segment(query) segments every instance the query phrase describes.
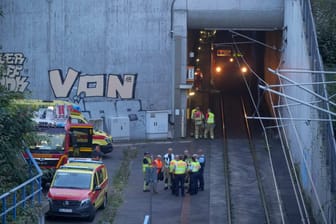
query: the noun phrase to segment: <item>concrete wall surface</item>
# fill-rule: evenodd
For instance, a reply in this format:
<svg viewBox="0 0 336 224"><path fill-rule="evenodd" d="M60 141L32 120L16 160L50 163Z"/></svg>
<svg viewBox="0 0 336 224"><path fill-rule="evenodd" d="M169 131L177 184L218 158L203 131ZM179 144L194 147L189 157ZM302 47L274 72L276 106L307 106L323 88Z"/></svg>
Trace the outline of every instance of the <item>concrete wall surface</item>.
<svg viewBox="0 0 336 224"><path fill-rule="evenodd" d="M318 110L312 107L305 105L305 103L313 104L317 99L312 93L314 89L312 85L299 85L303 83L312 83L314 74L310 73L285 72L281 74L286 76L289 80L281 79L284 84L297 84L294 86L288 86L284 88L284 93L296 100L292 100L283 98L281 103L290 105L281 111L283 117L288 118L293 118L293 120L289 120L284 123L289 146L290 150L295 162L299 169L302 186L309 201L310 200L315 217L319 223L324 223L322 213L326 217L330 216L329 211L326 206L329 202L330 198L330 187L326 167L326 156L321 133L321 121L317 121L319 117ZM300 1L285 1L285 16L284 47L280 69L297 70L310 70L311 67L309 58L308 47L301 12ZM322 205L323 211L320 210Z"/></svg>
<svg viewBox="0 0 336 224"><path fill-rule="evenodd" d="M67 99L79 103L84 111L90 111L93 117L100 116L100 111L104 111L106 116L126 116L130 114L139 113L139 119L143 110L171 110L172 84L171 80L172 68L172 39L170 35L170 14L171 0L158 1L154 0L142 1L138 0L126 1L121 0L113 1L105 0L97 2L93 0L76 1L68 0L2 0L0 6L4 15L0 20L1 63L9 67L0 83L15 91L31 91L31 98L48 99ZM144 123L133 130L145 133Z"/></svg>
<svg viewBox="0 0 336 224"><path fill-rule="evenodd" d="M72 1L68 0L4 0L0 2L4 16L0 20L1 64L6 64L7 68L0 82L12 91L31 92L30 97L49 100L57 98L73 101L80 104L85 111L89 111L93 119L100 117L102 110L106 117L117 116L126 116L136 114L141 118L145 110L169 110L175 114L172 118L175 128L179 130L185 116L183 111L186 106L186 90L180 90L179 85L185 83L186 73L186 34L188 28L192 28L194 23L202 24L202 20L207 21L203 28L209 27L221 22L221 26L233 27L241 25L253 28L263 26L265 29L282 26L283 1L275 0L265 2L257 1L213 1L207 2L197 1L165 0L161 1L149 0L144 2L139 0L127 1L119 0L113 1L103 0L98 3L93 0ZM142 138L137 132L145 133L145 120L131 121L131 136ZM244 21L233 19L232 12L245 14ZM273 21L274 24L260 23L261 21ZM215 15L226 15L226 20ZM204 20L210 13L210 19ZM177 130L177 136L182 134ZM270 15L273 19L268 20Z"/></svg>

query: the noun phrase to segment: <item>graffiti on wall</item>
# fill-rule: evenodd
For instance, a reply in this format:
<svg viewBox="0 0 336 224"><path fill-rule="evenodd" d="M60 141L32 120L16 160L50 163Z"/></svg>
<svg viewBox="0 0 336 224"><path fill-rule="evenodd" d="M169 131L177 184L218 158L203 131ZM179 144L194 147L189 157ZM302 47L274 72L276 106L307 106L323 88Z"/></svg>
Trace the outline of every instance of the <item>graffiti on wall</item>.
<svg viewBox="0 0 336 224"><path fill-rule="evenodd" d="M0 53L0 73L1 71L0 80L0 85L4 86L7 89L11 91L18 92L24 92L27 88L30 83L27 81L28 77L21 74L23 70L24 67L24 63L26 59L23 53L13 53L8 52L4 53Z"/></svg>
<svg viewBox="0 0 336 224"><path fill-rule="evenodd" d="M111 98L130 99L134 98L135 91L135 87L137 74L124 74L123 76L119 75L111 74L108 75L104 74L82 74L78 71L71 68L69 68L64 78L61 70L57 69L49 71L49 79L51 87L56 98L65 98L69 97L70 93L74 90L76 91L76 96L87 97L106 97Z"/></svg>

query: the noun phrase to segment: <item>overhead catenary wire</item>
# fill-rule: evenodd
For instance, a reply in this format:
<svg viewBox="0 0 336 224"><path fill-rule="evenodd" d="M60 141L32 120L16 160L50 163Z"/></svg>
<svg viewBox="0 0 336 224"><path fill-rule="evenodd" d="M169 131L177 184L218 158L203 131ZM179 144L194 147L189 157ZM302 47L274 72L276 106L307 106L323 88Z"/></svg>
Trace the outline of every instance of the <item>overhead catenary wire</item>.
<svg viewBox="0 0 336 224"><path fill-rule="evenodd" d="M294 130L295 136L297 140L297 142L299 146L299 152L300 150L302 160L304 163L310 183L311 183L314 194L318 204L319 208L321 212L322 220L323 218L324 223L328 223L323 211L323 210L318 193L317 192L316 187L314 181L312 177L311 171L309 170L309 166L307 161L305 158L302 145L302 141L301 141L299 136L298 131L295 124L294 125L294 120L290 120L292 126ZM289 144L285 133L284 135L283 134L284 138L285 138L287 147L289 148ZM286 104L288 104L287 99L292 99L287 96L286 96L284 97L283 98ZM292 116L292 112L288 106L287 109L287 110L290 116L291 118ZM281 114L279 111L278 113L280 116L281 118ZM280 139L282 140L282 134ZM294 164L292 164L292 167L294 167ZM292 156L290 152L289 154L291 156ZM324 110L322 111L327 112L329 111L324 111ZM282 130L285 132L285 129ZM296 176L296 172L294 172L295 174ZM299 190L301 191L300 187ZM304 202L303 205L305 205Z"/></svg>
<svg viewBox="0 0 336 224"><path fill-rule="evenodd" d="M306 160L303 155L303 150L301 145L300 149L302 156L309 178L311 185L313 186L314 194L318 202L318 205L324 222L327 223L320 201L320 199L317 193L315 184L312 179L312 175ZM278 69L276 71L280 77L279 81L282 83L282 79L292 83L289 85L297 86L302 89L320 99L330 104L334 103L330 101L331 97L326 98L304 87L299 83L297 83L280 74ZM279 102L275 104L270 94L270 89L268 85L259 75L255 73L243 57L241 58L244 62L249 68L253 75L257 77L258 81L265 84L268 88L265 89L270 97L271 103L273 106L278 105L280 101L280 97L278 98ZM279 121L281 123L287 119L282 119L281 113L277 113L280 118L276 119L278 131L280 134L283 149L285 145L282 137L280 127L283 127L287 125L279 125ZM309 221L309 216L305 205L302 191L299 186L298 189L302 203L305 215L308 223ZM245 77L243 77L249 91L250 96L252 100L254 106L259 117L261 117L258 111L258 108L254 102L252 95L245 79ZM329 114L332 113L330 110L325 110L319 107L314 108ZM299 137L295 126L296 137L298 142L302 145ZM296 99L299 104L305 104L308 106L313 106L309 103L300 102ZM299 183L298 179L296 172L294 172L296 181L296 183ZM321 83L311 83L311 85L326 84L325 82ZM288 119L295 127L294 120L296 119ZM290 99L288 95L282 95L282 97L286 99ZM290 159L292 167L294 167L294 163L292 159ZM278 86L282 89L286 84L280 84L284 86ZM304 220L303 215L300 209L302 220ZM291 152L289 149L289 156L292 157ZM261 120L260 121L262 125L263 129L265 128ZM237 51L239 51L239 47L235 46ZM293 118L291 112L289 117ZM286 165L290 170L289 164ZM280 70L284 72L287 70ZM286 109L290 111L289 107ZM265 138L267 141L267 134ZM287 148L289 145L287 141ZM292 177L292 184L294 184ZM275 91L273 94L277 94ZM291 105L287 103L287 106ZM279 68L281 63L279 63ZM310 71L306 71L309 73Z"/></svg>
<svg viewBox="0 0 336 224"><path fill-rule="evenodd" d="M277 181L275 175L274 167L273 164L269 148L270 148L268 138L267 136L265 127L262 121L260 119L259 121L263 129L263 131L266 143L269 161L271 168L273 182L276 192L276 194L278 202L280 214L282 223L285 223L285 218L281 199ZM251 90L249 87L249 86L245 77L243 75L244 82L246 86L253 105L257 114L260 116L257 105L256 104L253 98ZM248 64L248 63L245 62L251 72L257 77L260 82L265 83L266 83L261 77L256 74ZM241 53L237 45L234 45L235 49L240 53ZM237 62L239 66L239 61L237 61ZM242 59L244 60L244 56ZM234 37L233 40L234 42Z"/></svg>

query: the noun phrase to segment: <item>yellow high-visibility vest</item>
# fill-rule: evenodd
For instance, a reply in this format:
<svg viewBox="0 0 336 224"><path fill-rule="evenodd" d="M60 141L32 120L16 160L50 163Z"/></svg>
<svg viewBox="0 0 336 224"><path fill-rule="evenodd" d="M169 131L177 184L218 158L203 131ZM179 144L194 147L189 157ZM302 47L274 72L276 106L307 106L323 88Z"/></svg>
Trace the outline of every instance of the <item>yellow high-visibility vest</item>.
<svg viewBox="0 0 336 224"><path fill-rule="evenodd" d="M213 124L214 122L214 114L212 112L208 112L208 116L207 121L208 124Z"/></svg>
<svg viewBox="0 0 336 224"><path fill-rule="evenodd" d="M174 159L170 161L169 168L170 173L172 173L174 169L175 165L175 164L178 162Z"/></svg>
<svg viewBox="0 0 336 224"><path fill-rule="evenodd" d="M197 161L193 162L191 164L191 172L193 172L194 173L199 171L201 167L199 162Z"/></svg>
<svg viewBox="0 0 336 224"><path fill-rule="evenodd" d="M146 164L147 163L142 163L142 170L144 174L146 172L146 168L149 167L151 167L151 164L152 162L150 158L143 158L146 159L148 163Z"/></svg>
<svg viewBox="0 0 336 224"><path fill-rule="evenodd" d="M187 167L187 163L182 160L181 160L177 161L177 162L175 166L175 172L173 173L178 174L185 174L186 172Z"/></svg>
<svg viewBox="0 0 336 224"><path fill-rule="evenodd" d="M196 111L196 108L194 108L193 110L192 108L191 115L191 119L194 119L194 115Z"/></svg>

